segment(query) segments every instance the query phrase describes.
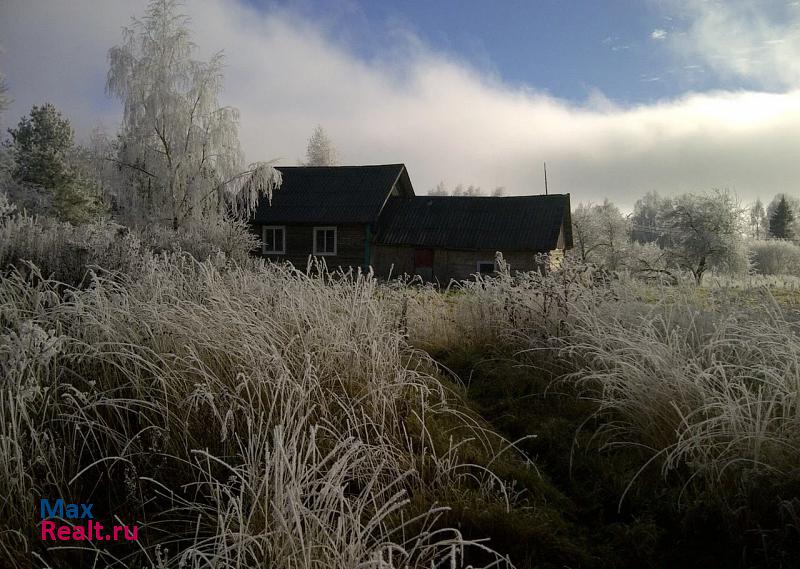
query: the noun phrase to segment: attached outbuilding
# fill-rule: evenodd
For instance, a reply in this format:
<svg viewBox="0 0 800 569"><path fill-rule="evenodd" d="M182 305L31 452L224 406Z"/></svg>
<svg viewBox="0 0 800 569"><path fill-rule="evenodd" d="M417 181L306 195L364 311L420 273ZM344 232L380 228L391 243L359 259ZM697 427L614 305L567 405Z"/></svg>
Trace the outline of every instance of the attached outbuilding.
<svg viewBox="0 0 800 569"><path fill-rule="evenodd" d="M559 259L572 244L569 194L499 197L416 196L404 164L386 165L322 167L278 167L284 180L270 202L262 199L251 222L261 239L261 255L274 261L289 261L298 267L305 267L311 256L324 257L329 268L371 267L377 275L385 277L413 274L441 283L468 278L476 273L494 273L496 252L502 252L513 272L538 269L536 258L537 253L550 253L551 259Z"/></svg>
<svg viewBox="0 0 800 569"><path fill-rule="evenodd" d="M487 197L453 196L393 197L389 199L379 219L373 256L373 266L378 274L390 272L419 274L430 280L448 281L465 279L476 273L494 273L496 252L501 252L513 271L527 271L537 269L536 254L549 252L552 263L563 255L564 250L572 246L569 195L542 196Z"/></svg>

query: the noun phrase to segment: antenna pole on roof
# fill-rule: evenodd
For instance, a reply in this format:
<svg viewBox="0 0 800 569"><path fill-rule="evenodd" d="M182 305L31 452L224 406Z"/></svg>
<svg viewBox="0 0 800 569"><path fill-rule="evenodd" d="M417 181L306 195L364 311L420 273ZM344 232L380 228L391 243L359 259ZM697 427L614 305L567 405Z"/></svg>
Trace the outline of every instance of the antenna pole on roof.
<svg viewBox="0 0 800 569"><path fill-rule="evenodd" d="M544 181L545 191L545 195L548 195L548 188L547 177L546 162L543 163L544 169Z"/></svg>

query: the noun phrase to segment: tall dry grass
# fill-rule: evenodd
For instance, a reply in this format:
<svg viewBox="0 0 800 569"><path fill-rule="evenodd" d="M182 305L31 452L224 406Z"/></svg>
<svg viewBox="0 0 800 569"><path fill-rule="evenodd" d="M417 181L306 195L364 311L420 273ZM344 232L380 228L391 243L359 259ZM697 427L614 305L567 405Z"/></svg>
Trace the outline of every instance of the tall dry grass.
<svg viewBox="0 0 800 569"><path fill-rule="evenodd" d="M632 444L645 445L658 457L665 473L687 466L707 490L730 495L749 492L760 473L774 479L800 479L800 330L796 315L778 306L766 291L760 313L698 308L690 302L618 307L581 312L562 355L576 359L579 369L572 377L612 420L602 428L613 429L616 439Z"/></svg>
<svg viewBox="0 0 800 569"><path fill-rule="evenodd" d="M502 441L461 413L451 394L433 374L424 354L409 348L393 314L381 303L377 284L370 276L313 271L314 277L288 267L257 264L245 268L211 259L202 263L186 255L165 253L159 256L140 255L135 270L114 273L92 270L78 288L47 278L32 265L7 271L0 284L0 495L0 556L3 565L65 567L80 563L132 567L459 567L470 547L492 555L494 567L509 564L500 555L437 522L448 500L467 490L512 507L504 485L487 467L468 463L462 449L492 457ZM47 547L39 540L34 502L41 496L95 504L95 511L142 527L137 546L81 545L78 549Z"/></svg>
<svg viewBox="0 0 800 569"><path fill-rule="evenodd" d="M555 363L574 392L597 403L599 426L607 441L648 451L642 466L657 465L665 475L676 475L696 497L721 501L740 511L765 498L787 532L800 532L800 506L791 489L800 485L800 317L765 291L754 305L750 288L780 284L775 276L732 282L712 278L700 289L688 279L643 282L624 274L607 274L567 258L559 270L511 275L501 262L498 277L481 277L442 290L417 283L379 283L366 274L330 274L321 266L306 272L243 260L237 266L223 250L249 239L235 228L219 228L220 234L194 245L188 232L175 248L164 232L144 237L107 225L78 229L9 214L0 223L0 372L0 560L9 565L65 567L90 560L97 565L160 567L419 567L464 565L469 547L484 548L438 522L443 508L470 492L511 509L517 496L488 467L504 442L460 410L424 352L409 348L409 343L434 354L496 350L524 365ZM145 528L137 548L105 547L93 551L44 549L36 534L33 501L42 495L97 503L96 508ZM199 262L183 251L191 247L209 259Z"/></svg>
<svg viewBox="0 0 800 569"><path fill-rule="evenodd" d="M559 340L568 330L579 299L588 299L587 303L618 299L615 291L606 287L612 277L606 272L597 270L571 257L564 259L560 270L546 272L534 271L512 274L500 255L497 276L475 275L474 279L452 284L443 291L431 285L416 287L400 287L399 299L394 299L395 310L401 307L412 343L434 353L448 352L453 350L478 351L493 347L522 354L527 350L549 349L558 345ZM549 264L545 255L539 255L538 263L543 266Z"/></svg>
<svg viewBox="0 0 800 569"><path fill-rule="evenodd" d="M504 271L494 278L480 278L441 295L427 289L411 293L408 306L411 340L435 353L446 353L464 344L481 353L493 350L523 365L547 366L565 373L559 386L597 403L597 421L602 439L613 445L626 445L644 450L642 469L656 464L666 476L677 475L691 496L725 502L732 512L746 510L761 497L772 501L764 510L797 512L790 498L800 485L800 313L775 301L764 276L750 284L718 281L698 289L689 279L644 282L624 274L607 274L568 260L559 271L512 275ZM785 526L800 531L796 518L786 513Z"/></svg>

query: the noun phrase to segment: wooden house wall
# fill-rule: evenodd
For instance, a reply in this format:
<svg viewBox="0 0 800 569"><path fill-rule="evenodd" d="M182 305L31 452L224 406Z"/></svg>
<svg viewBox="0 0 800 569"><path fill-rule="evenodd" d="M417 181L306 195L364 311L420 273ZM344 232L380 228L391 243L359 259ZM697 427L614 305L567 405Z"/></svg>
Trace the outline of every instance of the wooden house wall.
<svg viewBox="0 0 800 569"><path fill-rule="evenodd" d="M414 259L416 246L391 246L372 242L366 251L368 233L365 225L332 225L325 225L337 227L337 256L323 256L329 268L363 267L367 253L376 275L386 278L415 273ZM446 285L451 279L460 280L467 279L477 272L477 262L494 262L495 250L461 250L433 249L433 269L421 274ZM313 250L313 225L285 225L286 253L282 255L262 255L275 262L289 261L297 268L305 269ZM503 254L512 272L537 270L536 251L508 251ZM558 266L563 256L564 236L563 227L558 239L558 248L550 252L552 266ZM254 230L261 239L261 226L254 226Z"/></svg>
<svg viewBox="0 0 800 569"><path fill-rule="evenodd" d="M366 225L349 225L321 224L319 225L285 225L285 254L281 255L268 254L262 256L275 262L290 261L296 268L305 269L309 258L313 253L314 227L337 227L337 254L321 256L331 270L340 267L363 267L365 259ZM262 234L262 226L254 226L260 241Z"/></svg>
<svg viewBox="0 0 800 569"><path fill-rule="evenodd" d="M477 262L494 262L495 256L495 251L470 251L439 249L434 249L432 277L442 284L447 284L451 279L460 280L469 279L477 270ZM373 246L372 264L376 274L382 277L396 276L415 273L414 260L414 252L417 247L378 245ZM504 259L509 263L512 274L516 271L531 271L539 268L536 262L536 252L530 251L512 251L503 253Z"/></svg>

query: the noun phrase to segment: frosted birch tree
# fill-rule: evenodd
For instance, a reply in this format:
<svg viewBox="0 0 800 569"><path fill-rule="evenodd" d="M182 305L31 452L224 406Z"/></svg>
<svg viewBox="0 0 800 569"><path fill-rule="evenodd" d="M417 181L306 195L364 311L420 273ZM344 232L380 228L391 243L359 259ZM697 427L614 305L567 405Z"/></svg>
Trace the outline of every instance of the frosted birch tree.
<svg viewBox="0 0 800 569"><path fill-rule="evenodd" d="M8 90L4 74L0 72L0 118L8 107L11 101L7 94Z"/></svg>
<svg viewBox="0 0 800 569"><path fill-rule="evenodd" d="M760 199L757 199L748 210L750 226L753 237L758 240L764 236L769 225L764 206Z"/></svg>
<svg viewBox="0 0 800 569"><path fill-rule="evenodd" d="M4 213L8 214L13 206L8 203L6 194L10 185L12 184L12 178L11 174L13 167L13 161L9 151L5 144L0 144L0 218ZM11 101L7 94L8 90L4 74L0 71L0 125L2 125L3 115L9 106Z"/></svg>
<svg viewBox="0 0 800 569"><path fill-rule="evenodd" d="M107 92L124 102L123 119L116 162L125 176L124 190L116 199L133 221L160 221L168 223L175 229L199 220L219 219L228 215L246 217L253 211L260 197L269 196L280 184L280 173L267 162L258 162L245 167L238 139L238 110L220 105L218 100L223 81L222 54L217 52L207 63L193 59L196 46L191 40L188 17L178 12L179 4L176 0L152 0L143 19L134 18L131 26L124 29L122 43L109 51L110 69L107 80Z"/></svg>
<svg viewBox="0 0 800 569"><path fill-rule="evenodd" d="M322 126L317 126L308 142L305 166L334 166L338 165L338 153L331 140L327 135Z"/></svg>

